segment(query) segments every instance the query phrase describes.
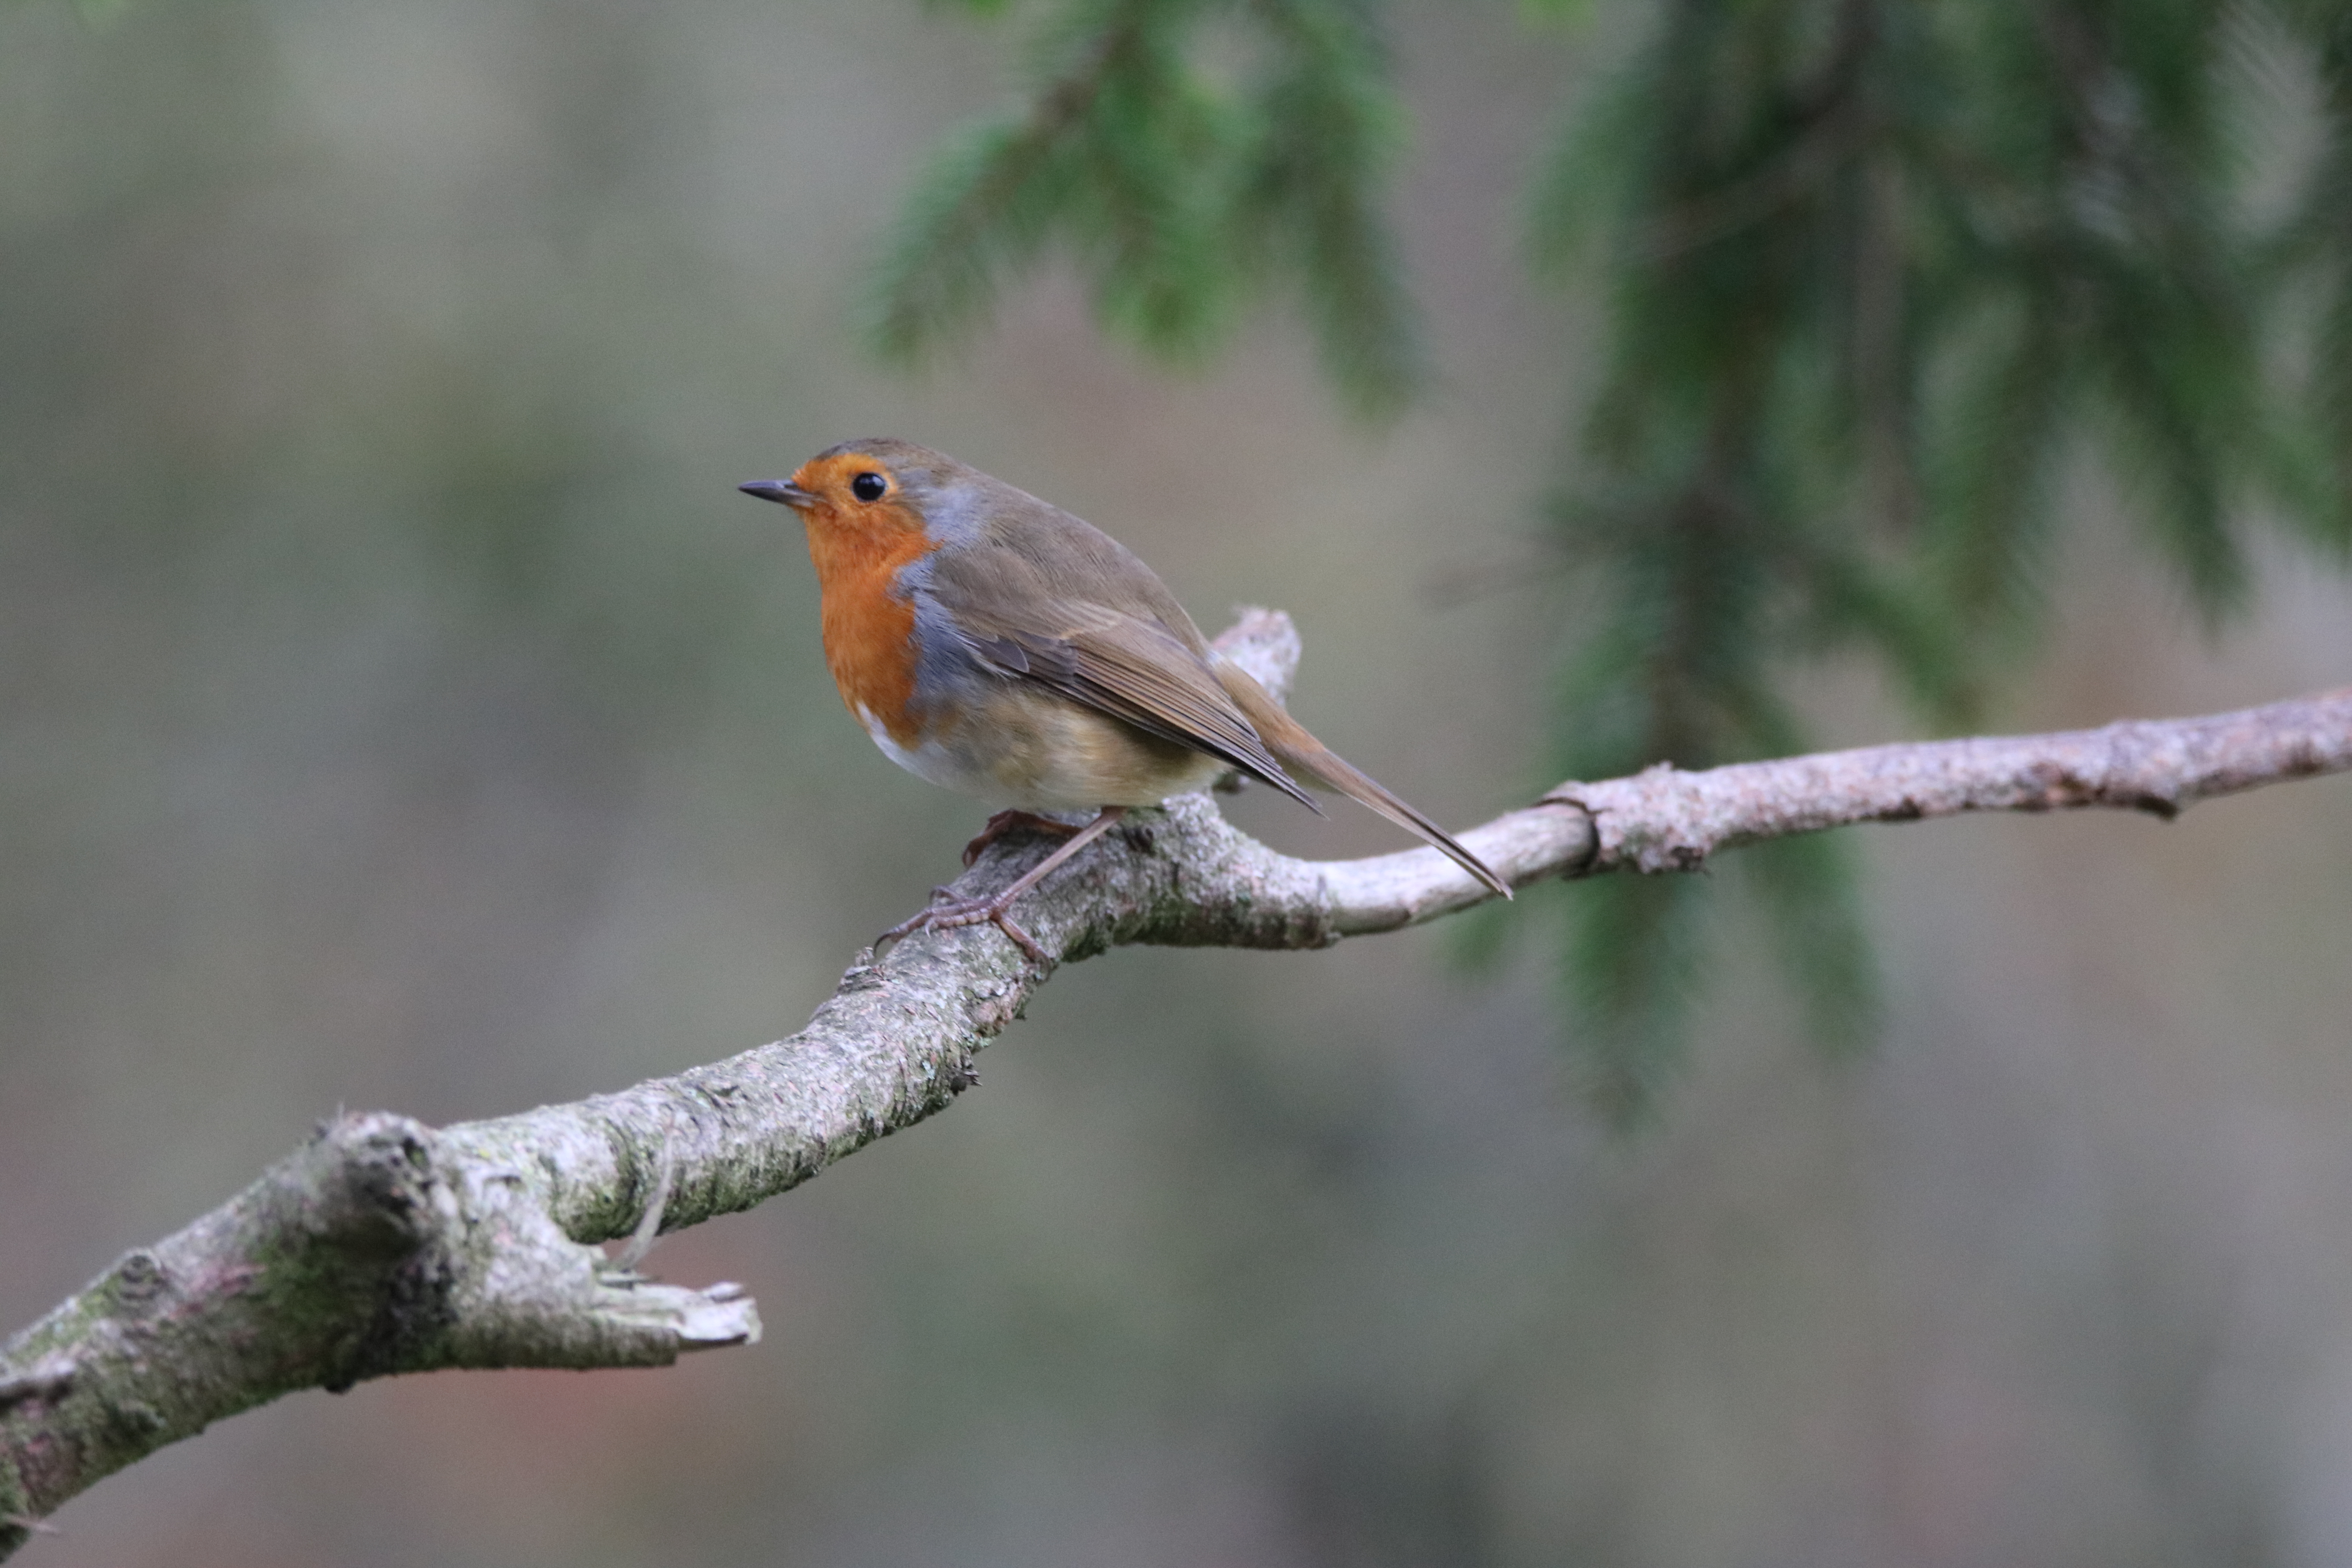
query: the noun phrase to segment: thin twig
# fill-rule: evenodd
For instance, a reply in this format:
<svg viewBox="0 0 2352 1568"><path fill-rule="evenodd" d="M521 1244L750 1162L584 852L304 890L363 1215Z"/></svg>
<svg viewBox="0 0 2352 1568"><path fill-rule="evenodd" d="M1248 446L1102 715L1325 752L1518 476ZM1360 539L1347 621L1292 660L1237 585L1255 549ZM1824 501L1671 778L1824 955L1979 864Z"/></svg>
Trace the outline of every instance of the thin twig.
<svg viewBox="0 0 2352 1568"><path fill-rule="evenodd" d="M631 1275L656 1244L676 1173L676 1163L667 1133L663 1134L658 1159L658 1174L655 1189L645 1208L644 1214L626 1244L612 1261L612 1271L618 1275Z"/></svg>

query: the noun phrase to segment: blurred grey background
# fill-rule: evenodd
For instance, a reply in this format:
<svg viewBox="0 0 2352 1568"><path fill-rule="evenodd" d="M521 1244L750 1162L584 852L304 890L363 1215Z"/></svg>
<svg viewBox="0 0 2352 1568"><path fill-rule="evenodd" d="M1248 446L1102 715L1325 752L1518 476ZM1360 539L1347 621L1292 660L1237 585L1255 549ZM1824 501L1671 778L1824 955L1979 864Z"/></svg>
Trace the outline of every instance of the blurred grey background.
<svg viewBox="0 0 2352 1568"><path fill-rule="evenodd" d="M1527 290L1510 245L1525 160L1582 50L1496 6L1409 9L1398 47L1418 121L1401 213L1442 382L1423 411L1379 437L1338 421L1294 322L1268 313L1213 376L1173 381L1099 343L1073 288L1025 289L969 360L918 381L872 370L852 319L862 269L927 149L1003 90L1011 49L999 30L911 1L139 0L101 27L51 2L0 7L0 1316L18 1327L107 1263L223 1199L341 1104L454 1121L616 1088L793 1031L858 946L942 878L977 811L891 768L841 710L820 658L811 576L793 520L732 489L854 434L919 438L1067 506L1137 546L1213 628L1238 600L1289 608L1307 637L1296 707L1331 742L1441 818L1467 824L1529 797L1561 602L1537 584L1448 603L1433 584L1515 575L1589 318ZM1061 974L952 1110L768 1206L666 1242L656 1271L754 1289L768 1338L657 1373L437 1375L286 1399L143 1463L67 1508L26 1564L1663 1564L2343 1563L2352 1552L2352 783L2337 778L2201 806L2184 819L2014 819L1867 830L1864 843L1894 1008L1884 1049L1843 1073L1807 1053L1787 998L1738 940L1663 1126L1630 1142L1597 1131L1562 1068L1542 955L1470 980L1428 931L1304 955L1124 952ZM2252 620L2210 638L2109 524L2053 567L2062 632L2000 723L2038 729L2242 704L2352 679L2352 591L2280 549ZM1285 850L1328 856L1398 847L1365 813L1319 820L1259 795L1233 809ZM1809 717L1837 743L1908 732L1871 679L1832 668L1810 687Z"/></svg>

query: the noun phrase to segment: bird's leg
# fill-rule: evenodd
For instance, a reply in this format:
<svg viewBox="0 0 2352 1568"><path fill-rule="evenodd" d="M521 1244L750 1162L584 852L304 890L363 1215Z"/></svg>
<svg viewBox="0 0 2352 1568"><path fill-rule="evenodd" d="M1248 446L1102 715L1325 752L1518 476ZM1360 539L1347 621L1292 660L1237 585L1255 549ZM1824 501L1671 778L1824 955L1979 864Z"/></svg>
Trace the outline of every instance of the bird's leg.
<svg viewBox="0 0 2352 1568"><path fill-rule="evenodd" d="M1065 837L1081 831L1080 827L1018 808L997 812L991 816L980 834L968 842L962 852L962 864L968 868L974 864L983 851L1008 832L1024 830L1044 835Z"/></svg>
<svg viewBox="0 0 2352 1568"><path fill-rule="evenodd" d="M1013 903L1125 816L1127 806L1108 806L1087 826L1072 830L1070 839L1013 883L992 896L935 904L883 933L875 942L876 963L898 941L919 930L942 930L991 921L1032 959L1042 965L1051 961L1042 947L1007 914Z"/></svg>

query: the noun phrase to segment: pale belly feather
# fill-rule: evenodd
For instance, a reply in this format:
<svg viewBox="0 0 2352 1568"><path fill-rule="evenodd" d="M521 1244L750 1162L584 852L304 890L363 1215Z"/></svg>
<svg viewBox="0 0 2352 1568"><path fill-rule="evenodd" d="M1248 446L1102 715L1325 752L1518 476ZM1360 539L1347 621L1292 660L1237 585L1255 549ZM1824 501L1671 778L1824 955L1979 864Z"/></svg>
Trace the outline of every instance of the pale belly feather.
<svg viewBox="0 0 2352 1568"><path fill-rule="evenodd" d="M898 742L867 710L857 713L879 749L897 764L928 782L1001 806L1055 811L1093 810L1106 805L1153 805L1173 795L1205 789L1226 767L1220 760L1151 735L1063 698L1014 689L1001 694L977 712L967 709L961 722L934 726L911 747Z"/></svg>

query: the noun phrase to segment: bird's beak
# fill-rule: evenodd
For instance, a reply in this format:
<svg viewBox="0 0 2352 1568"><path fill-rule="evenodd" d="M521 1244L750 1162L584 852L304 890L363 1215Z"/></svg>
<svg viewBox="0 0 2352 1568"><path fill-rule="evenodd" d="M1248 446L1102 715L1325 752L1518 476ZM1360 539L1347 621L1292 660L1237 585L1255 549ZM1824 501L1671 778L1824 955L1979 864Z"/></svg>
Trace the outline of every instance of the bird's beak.
<svg viewBox="0 0 2352 1568"><path fill-rule="evenodd" d="M816 499L814 495L788 480L772 480L749 481L738 487L743 493L788 505L799 510L803 510L814 504Z"/></svg>

